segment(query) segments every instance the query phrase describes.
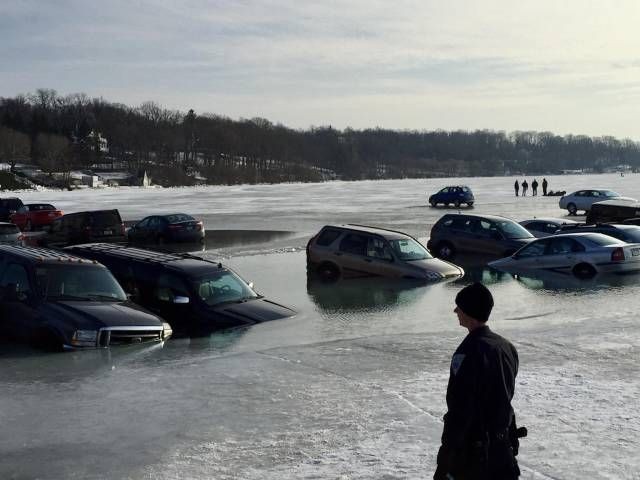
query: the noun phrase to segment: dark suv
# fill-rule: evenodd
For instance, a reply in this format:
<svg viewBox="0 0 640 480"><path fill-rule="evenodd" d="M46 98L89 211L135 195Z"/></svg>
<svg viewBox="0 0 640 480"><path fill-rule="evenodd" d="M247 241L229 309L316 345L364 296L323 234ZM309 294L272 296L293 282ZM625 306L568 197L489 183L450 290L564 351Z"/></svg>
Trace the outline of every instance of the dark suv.
<svg viewBox="0 0 640 480"><path fill-rule="evenodd" d="M118 210L113 208L112 210L102 210L78 212L64 215L54 220L51 224L49 232L44 241L46 245L59 247L88 242L127 242L125 228Z"/></svg>
<svg viewBox="0 0 640 480"><path fill-rule="evenodd" d="M49 349L60 350L64 348L107 347L112 345L162 341L171 335L171 327L159 318L129 301L117 281L106 268L98 263L48 249L0 245L0 337Z"/></svg>
<svg viewBox="0 0 640 480"><path fill-rule="evenodd" d="M9 221L11 215L13 214L24 205L22 201L18 198L4 198L0 199L0 221L5 222Z"/></svg>
<svg viewBox="0 0 640 480"><path fill-rule="evenodd" d="M253 324L293 316L296 311L265 298L254 291L252 287L233 271L219 263L188 254L167 253L103 243L72 246L64 249L76 255L98 261L108 267L134 301L165 318L172 326L174 331L191 335L207 334L213 330Z"/></svg>
<svg viewBox="0 0 640 480"><path fill-rule="evenodd" d="M440 218L432 228L430 237L427 246L432 253L438 257L445 259L451 259L459 252L467 252L484 254L501 257L510 255L523 246L536 238L532 234L516 222L508 218L494 215L460 214L447 214Z"/></svg>

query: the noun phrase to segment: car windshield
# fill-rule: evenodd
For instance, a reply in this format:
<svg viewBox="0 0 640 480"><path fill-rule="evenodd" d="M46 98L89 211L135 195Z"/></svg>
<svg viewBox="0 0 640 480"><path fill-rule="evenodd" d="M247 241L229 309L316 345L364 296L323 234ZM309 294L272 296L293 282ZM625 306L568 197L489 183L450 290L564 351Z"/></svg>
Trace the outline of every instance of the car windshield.
<svg viewBox="0 0 640 480"><path fill-rule="evenodd" d="M53 299L113 301L124 301L128 298L116 280L106 268L95 265L45 265L36 267L36 278L39 289L46 298Z"/></svg>
<svg viewBox="0 0 640 480"><path fill-rule="evenodd" d="M520 225L514 222L505 220L501 221L499 220L495 222L498 228L503 234L507 239L533 238L533 236L530 232Z"/></svg>
<svg viewBox="0 0 640 480"><path fill-rule="evenodd" d="M426 248L416 241L412 239L398 239L396 240L390 240L389 242L395 254L400 260L409 261L415 261L433 258Z"/></svg>
<svg viewBox="0 0 640 480"><path fill-rule="evenodd" d="M91 212L90 217L91 225L95 228L117 227L121 225L121 220L117 211L97 211L95 212Z"/></svg>
<svg viewBox="0 0 640 480"><path fill-rule="evenodd" d="M196 293L207 305L212 306L222 303L237 302L259 298L260 296L253 291L250 286L234 273L230 271L222 269L191 280Z"/></svg>

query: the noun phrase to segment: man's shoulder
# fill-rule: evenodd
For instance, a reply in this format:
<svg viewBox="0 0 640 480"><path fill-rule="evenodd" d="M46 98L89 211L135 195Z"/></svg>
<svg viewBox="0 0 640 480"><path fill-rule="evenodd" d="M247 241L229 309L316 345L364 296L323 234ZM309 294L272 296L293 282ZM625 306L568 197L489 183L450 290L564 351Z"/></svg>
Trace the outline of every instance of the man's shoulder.
<svg viewBox="0 0 640 480"><path fill-rule="evenodd" d="M473 338L473 342L482 350L503 350L516 351L515 347L509 340L497 333L491 330L487 327L478 335Z"/></svg>

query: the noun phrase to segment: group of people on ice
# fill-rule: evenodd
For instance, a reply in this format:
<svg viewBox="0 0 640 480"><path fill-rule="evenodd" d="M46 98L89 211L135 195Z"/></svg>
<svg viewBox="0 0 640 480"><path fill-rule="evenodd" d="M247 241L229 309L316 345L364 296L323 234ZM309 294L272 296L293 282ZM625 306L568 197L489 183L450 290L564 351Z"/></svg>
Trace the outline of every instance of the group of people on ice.
<svg viewBox="0 0 640 480"><path fill-rule="evenodd" d="M519 196L520 187L522 187L522 196L526 196L529 185L525 178L520 185L517 179L514 184L515 196ZM531 185L532 189L532 195L535 196L537 195L539 185L535 177ZM543 196L547 196L547 192L548 184L546 178L543 178L542 184Z"/></svg>

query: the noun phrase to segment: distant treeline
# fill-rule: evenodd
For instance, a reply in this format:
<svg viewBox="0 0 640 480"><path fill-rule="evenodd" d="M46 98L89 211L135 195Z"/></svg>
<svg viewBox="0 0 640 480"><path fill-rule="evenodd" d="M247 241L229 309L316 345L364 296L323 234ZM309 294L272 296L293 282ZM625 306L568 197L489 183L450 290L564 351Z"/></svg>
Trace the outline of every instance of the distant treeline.
<svg viewBox="0 0 640 480"><path fill-rule="evenodd" d="M622 164L640 168L640 144L628 139L574 135L558 136L548 132L452 131L401 131L380 129L338 130L328 126L297 130L259 118L235 120L215 114L168 110L153 102L132 107L81 94L61 96L51 89L39 89L35 93L0 99L0 160L9 164L32 163L51 173L89 168L147 170L155 182L167 185L186 185L198 182L230 184L237 183L296 181L315 181L334 178L357 179L448 176L501 175L506 173L551 174L564 170L589 169L599 171Z"/></svg>

